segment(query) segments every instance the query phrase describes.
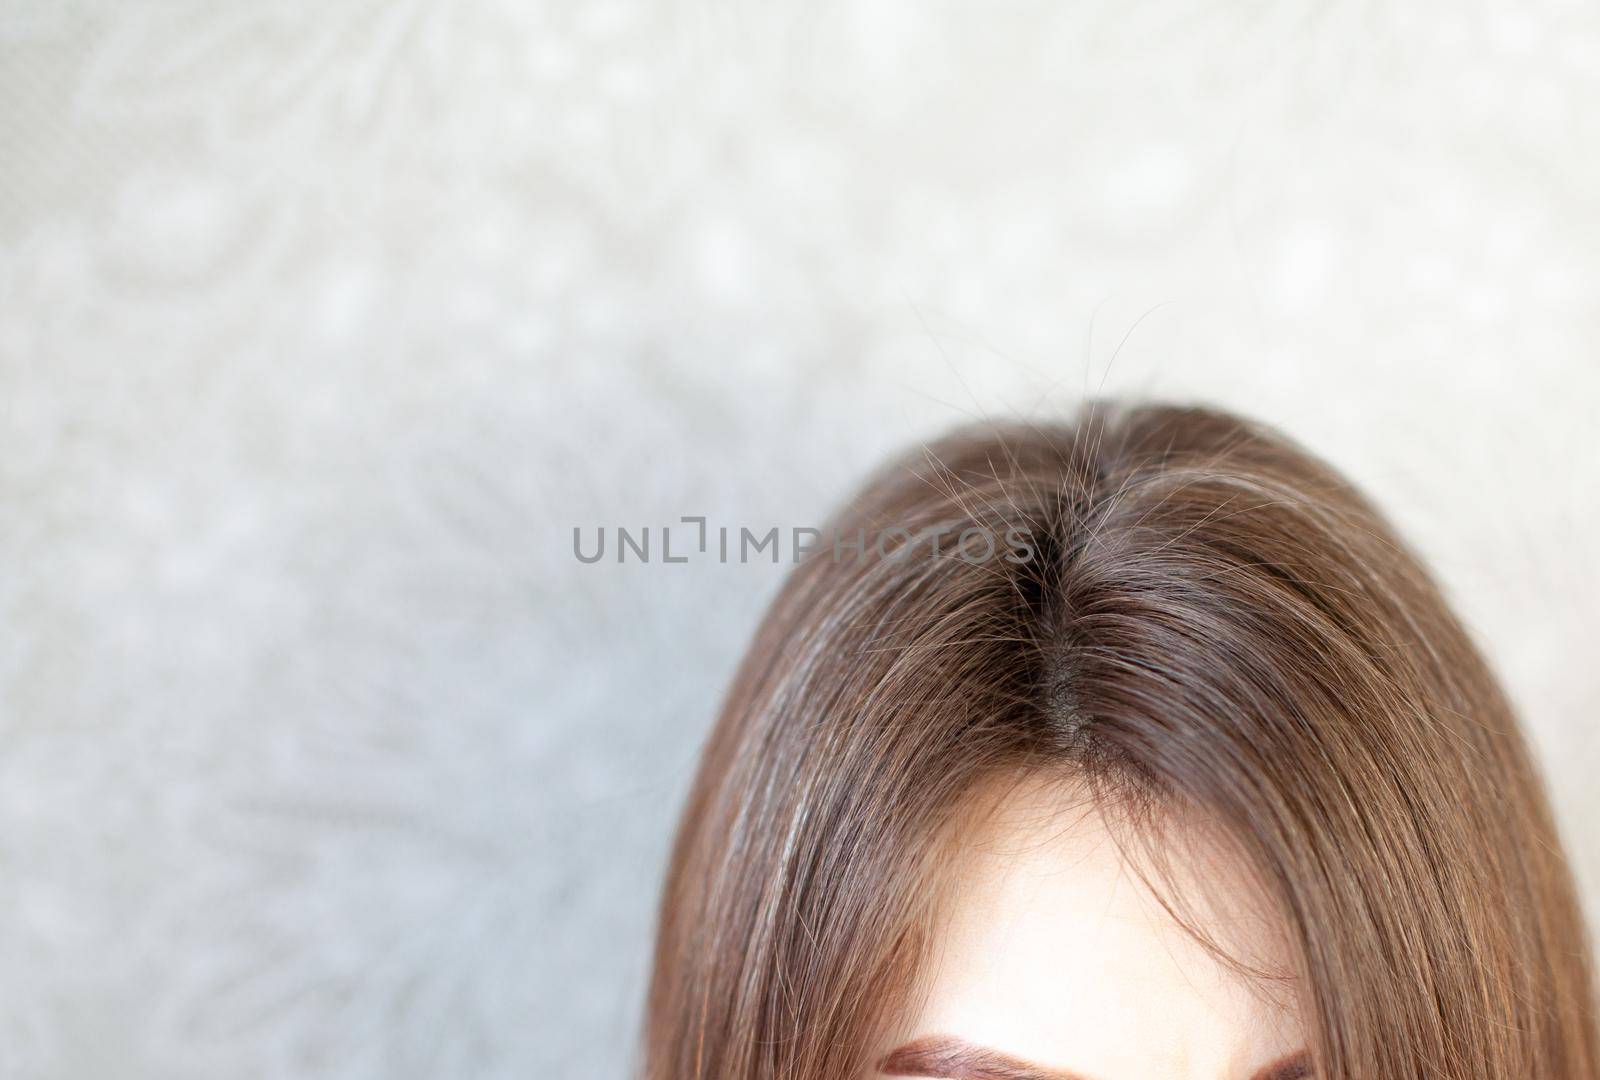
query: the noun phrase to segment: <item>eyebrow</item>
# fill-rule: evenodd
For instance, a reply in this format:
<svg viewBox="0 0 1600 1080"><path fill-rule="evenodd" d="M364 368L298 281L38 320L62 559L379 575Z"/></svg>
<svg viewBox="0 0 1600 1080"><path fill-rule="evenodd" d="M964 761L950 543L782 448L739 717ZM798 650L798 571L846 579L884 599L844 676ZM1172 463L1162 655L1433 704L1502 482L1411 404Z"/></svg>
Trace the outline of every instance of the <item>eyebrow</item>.
<svg viewBox="0 0 1600 1080"><path fill-rule="evenodd" d="M945 1080L1089 1080L1076 1073L1045 1068L988 1048L975 1045L951 1036L937 1035L922 1038L893 1050L878 1066L884 1075L938 1078Z"/></svg>
<svg viewBox="0 0 1600 1080"><path fill-rule="evenodd" d="M926 1077L932 1080L1090 1080L1080 1074L1064 1070L1043 1067L990 1048L979 1046L953 1036L935 1035L921 1038L891 1051L879 1064L880 1073L890 1076ZM1312 1076L1308 1054L1302 1049L1262 1067L1250 1080L1307 1080Z"/></svg>

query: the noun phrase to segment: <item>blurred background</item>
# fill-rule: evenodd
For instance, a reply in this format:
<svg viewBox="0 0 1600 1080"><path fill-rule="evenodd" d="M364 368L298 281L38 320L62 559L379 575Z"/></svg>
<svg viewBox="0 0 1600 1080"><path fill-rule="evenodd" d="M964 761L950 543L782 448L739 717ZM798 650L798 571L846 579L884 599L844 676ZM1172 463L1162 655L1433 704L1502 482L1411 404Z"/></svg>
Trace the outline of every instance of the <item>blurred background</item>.
<svg viewBox="0 0 1600 1080"><path fill-rule="evenodd" d="M1137 0L607 0L469 3L0 2L0 978L0 1072L9 1077L622 1077L633 1058L658 873L701 738L782 565L579 563L572 528L658 527L693 514L736 527L813 526L885 455L979 416L1058 416L1091 393L1214 402L1277 424L1349 472L1423 551L1509 685L1545 768L1592 912L1600 915L1600 664L1600 451L1600 10L1582 3Z"/></svg>

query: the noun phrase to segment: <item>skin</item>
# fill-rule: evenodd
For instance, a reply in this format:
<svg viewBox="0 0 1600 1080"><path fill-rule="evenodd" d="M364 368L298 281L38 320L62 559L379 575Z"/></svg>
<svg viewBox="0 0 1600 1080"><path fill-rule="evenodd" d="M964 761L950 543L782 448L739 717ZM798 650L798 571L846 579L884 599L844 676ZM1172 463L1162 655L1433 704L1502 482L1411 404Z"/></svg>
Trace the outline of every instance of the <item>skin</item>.
<svg viewBox="0 0 1600 1080"><path fill-rule="evenodd" d="M927 973L926 995L878 1055L878 1076L909 1076L963 1080L1296 1080L1314 1075L1303 1052L1308 1039L1291 1001L1292 979L1247 977L1226 964L1175 921L1137 871L1152 868L1114 825L1072 782L1023 781L1004 788L956 839L950 867L956 875L940 946ZM1234 957L1265 973L1291 970L1282 926L1250 884L1250 877L1201 823L1170 819L1162 823L1165 893L1182 896L1185 917Z"/></svg>

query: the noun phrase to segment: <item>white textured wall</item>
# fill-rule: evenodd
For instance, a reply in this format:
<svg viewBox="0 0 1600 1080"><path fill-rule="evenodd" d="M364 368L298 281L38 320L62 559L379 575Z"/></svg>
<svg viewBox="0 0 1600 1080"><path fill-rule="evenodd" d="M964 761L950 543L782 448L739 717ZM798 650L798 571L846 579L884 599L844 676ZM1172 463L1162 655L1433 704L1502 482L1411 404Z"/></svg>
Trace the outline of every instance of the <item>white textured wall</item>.
<svg viewBox="0 0 1600 1080"><path fill-rule="evenodd" d="M1599 575L1600 11L1584 3L1129 0L695 0L463 3L2 2L0 28L0 1073L8 1077L606 1077L622 1072L638 1010L656 875L699 737L778 572L759 566L578 566L572 525L657 525L697 511L731 524L812 524L884 453L972 415L1063 411L1087 389L1212 400L1281 424L1365 483L1431 558L1525 710L1591 898L1600 895Z"/></svg>

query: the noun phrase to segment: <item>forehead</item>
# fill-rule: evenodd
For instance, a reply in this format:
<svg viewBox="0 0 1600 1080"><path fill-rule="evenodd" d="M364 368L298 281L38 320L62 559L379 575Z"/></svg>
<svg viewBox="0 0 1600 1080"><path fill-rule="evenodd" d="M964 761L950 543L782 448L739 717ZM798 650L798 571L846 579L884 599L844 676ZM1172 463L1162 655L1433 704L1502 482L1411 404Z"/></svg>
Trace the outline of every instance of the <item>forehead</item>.
<svg viewBox="0 0 1600 1080"><path fill-rule="evenodd" d="M1281 927L1249 883L1249 875L1196 825L1163 823L1161 875L1146 879L1154 870L1124 826L1115 827L1080 787L1025 781L1010 787L954 838L950 869L956 878L937 947L929 963L926 1004L906 1029L906 1036L947 1034L1099 1080L1247 1078L1255 1069L1304 1045L1304 1034L1278 983L1276 996L1228 965L1174 918L1160 898L1176 901L1183 918L1233 955L1265 971L1289 970Z"/></svg>

